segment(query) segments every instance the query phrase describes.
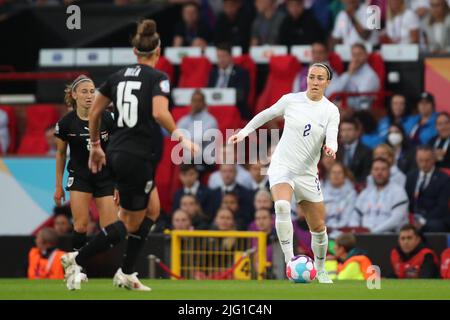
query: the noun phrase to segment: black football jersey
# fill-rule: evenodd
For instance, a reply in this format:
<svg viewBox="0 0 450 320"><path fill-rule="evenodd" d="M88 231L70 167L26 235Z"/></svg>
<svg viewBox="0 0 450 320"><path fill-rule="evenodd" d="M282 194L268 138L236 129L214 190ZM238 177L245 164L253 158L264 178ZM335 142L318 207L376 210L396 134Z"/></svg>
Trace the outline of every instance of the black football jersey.
<svg viewBox="0 0 450 320"><path fill-rule="evenodd" d="M70 174L86 178L90 177L91 173L88 167L88 163L90 146L89 121L80 119L75 111L71 111L59 120L55 128L55 136L68 143L70 150L70 156L67 168ZM104 111L102 115L100 131L101 143L102 149L106 150L111 135L114 129L114 125L113 114L108 111ZM102 170L97 175L107 174L106 170Z"/></svg>
<svg viewBox="0 0 450 320"><path fill-rule="evenodd" d="M161 153L162 143L162 135L160 125L157 123L152 114L152 98L155 96L164 96L168 97L170 92L170 84L167 75L162 72L148 66L140 64L136 64L124 68L113 74L100 86L99 91L113 102L116 128L114 135L111 138L108 148L108 152L114 152L116 151L129 153L153 161L157 161Z"/></svg>

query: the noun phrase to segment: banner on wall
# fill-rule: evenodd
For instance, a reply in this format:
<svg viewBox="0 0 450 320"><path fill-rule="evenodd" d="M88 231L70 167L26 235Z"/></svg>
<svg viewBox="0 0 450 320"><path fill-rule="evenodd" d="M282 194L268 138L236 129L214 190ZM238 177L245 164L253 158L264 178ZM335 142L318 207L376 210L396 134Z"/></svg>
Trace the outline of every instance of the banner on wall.
<svg viewBox="0 0 450 320"><path fill-rule="evenodd" d="M448 58L426 58L424 63L425 67L425 90L431 93L435 96L436 106L436 111L445 111L450 112L450 57Z"/></svg>
<svg viewBox="0 0 450 320"><path fill-rule="evenodd" d="M55 182L55 159L47 158L0 158L0 235L29 235L52 215L54 206L53 198ZM67 182L67 173L65 173L63 183ZM66 191L66 201L70 195Z"/></svg>

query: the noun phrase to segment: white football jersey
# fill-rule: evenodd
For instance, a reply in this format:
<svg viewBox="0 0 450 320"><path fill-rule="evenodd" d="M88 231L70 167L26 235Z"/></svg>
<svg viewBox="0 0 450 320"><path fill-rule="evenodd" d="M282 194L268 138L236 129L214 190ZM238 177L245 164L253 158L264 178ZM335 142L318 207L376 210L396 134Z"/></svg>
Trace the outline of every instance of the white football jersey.
<svg viewBox="0 0 450 320"><path fill-rule="evenodd" d="M261 112L252 119L241 132L246 136L268 121L279 116L283 116L285 120L284 128L282 136L272 156L271 162L270 166L279 166L286 167L295 174L308 174L317 175L317 166L320 159L321 150L324 143L336 153L338 146L337 139L340 117L339 111L337 107L325 97L318 101L309 100L305 92L287 94L283 96L271 107Z"/></svg>

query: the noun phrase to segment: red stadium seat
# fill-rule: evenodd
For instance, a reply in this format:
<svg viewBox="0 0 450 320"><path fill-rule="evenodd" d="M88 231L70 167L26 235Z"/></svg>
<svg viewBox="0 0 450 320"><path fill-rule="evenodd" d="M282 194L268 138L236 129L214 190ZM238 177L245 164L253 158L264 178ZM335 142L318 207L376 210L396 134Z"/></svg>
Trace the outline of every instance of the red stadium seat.
<svg viewBox="0 0 450 320"><path fill-rule="evenodd" d="M301 69L301 65L296 57L289 55L283 56L271 56L269 64L269 73L264 90L259 97L256 106L255 113L258 113L275 103L283 95L292 92L292 85L296 76Z"/></svg>
<svg viewBox="0 0 450 320"><path fill-rule="evenodd" d="M59 115L56 109L53 105L47 105L40 104L29 106L26 110L26 129L17 153L23 155L43 155L48 151L48 147L45 136L45 130L56 123L59 119Z"/></svg>
<svg viewBox="0 0 450 320"><path fill-rule="evenodd" d="M241 128L242 121L240 117L240 114L236 106L212 106L208 108L208 112L212 114L216 118L218 125L219 129L222 133L224 138L226 137L226 129L237 129Z"/></svg>
<svg viewBox="0 0 450 320"><path fill-rule="evenodd" d="M344 65L341 58L338 54L334 52L330 52L329 55L329 62L332 69L339 75L343 73L344 71Z"/></svg>
<svg viewBox="0 0 450 320"><path fill-rule="evenodd" d="M208 58L204 57L184 57L181 64L180 69L180 77L178 87L183 88L197 88L206 87L208 83L209 74L212 66Z"/></svg>
<svg viewBox="0 0 450 320"><path fill-rule="evenodd" d="M174 76L174 68L172 64L170 63L168 59L161 55L155 67L157 69L164 72L168 75L170 83L173 84L175 79Z"/></svg>
<svg viewBox="0 0 450 320"><path fill-rule="evenodd" d="M190 107L184 106L177 106L179 107L174 107L171 111L173 117L176 123L184 116L188 114L190 109Z"/></svg>
<svg viewBox="0 0 450 320"><path fill-rule="evenodd" d="M248 104L252 113L254 113L255 102L256 90L257 68L256 64L254 62L250 56L251 55L241 55L243 56L235 57L234 59L234 63L239 66L246 70L249 74L250 82L250 86L248 100Z"/></svg>
<svg viewBox="0 0 450 320"><path fill-rule="evenodd" d="M441 262L440 273L442 278L445 279L450 279L450 248L446 248L441 254L440 260Z"/></svg>
<svg viewBox="0 0 450 320"><path fill-rule="evenodd" d="M13 107L4 105L2 105L1 107L0 105L0 110L1 110L5 111L8 116L8 129L10 137L10 143L8 148L7 153L13 153L16 151L17 145L17 118L14 112Z"/></svg>

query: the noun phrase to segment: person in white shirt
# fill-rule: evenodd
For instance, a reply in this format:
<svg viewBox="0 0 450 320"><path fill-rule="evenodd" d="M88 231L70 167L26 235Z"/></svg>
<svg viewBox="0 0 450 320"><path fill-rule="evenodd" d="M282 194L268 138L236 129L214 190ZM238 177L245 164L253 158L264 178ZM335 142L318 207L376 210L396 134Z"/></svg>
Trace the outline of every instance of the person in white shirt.
<svg viewBox="0 0 450 320"><path fill-rule="evenodd" d="M204 133L210 129L218 129L218 125L216 119L208 112L205 97L201 90L195 90L191 97L191 106L190 113L179 119L176 126L180 129L186 130L190 138L204 150L208 147L211 141L204 141ZM206 170L204 163L212 163L215 161L207 151L206 153L200 152L198 155L203 157L201 163L198 168L201 171Z"/></svg>
<svg viewBox="0 0 450 320"><path fill-rule="evenodd" d="M318 63L309 67L307 91L287 94L281 97L274 105L258 114L240 131L229 138L229 143L238 143L242 141L252 132L270 120L283 115L285 121L283 134L272 156L268 172L270 187L275 202L276 228L278 237L287 263L293 256L293 226L291 218L291 196L295 194L296 199L305 215L312 235L311 247L314 254L316 267L318 271L317 279L321 283L332 283L324 267L328 244L328 239L325 223L325 208L319 180L317 167L323 149L326 155L334 158L338 147L337 139L340 117L338 108L323 95L332 77L330 66Z"/></svg>
<svg viewBox="0 0 450 320"><path fill-rule="evenodd" d="M418 17L415 12L407 8L406 5L405 0L390 0L388 4L387 13L387 19L385 32L382 36L382 42L387 43L408 44L419 43L419 36L420 22Z"/></svg>
<svg viewBox="0 0 450 320"><path fill-rule="evenodd" d="M450 53L450 9L448 3L444 0L430 0L431 9L429 15L425 17L423 24L428 52L435 53Z"/></svg>
<svg viewBox="0 0 450 320"><path fill-rule="evenodd" d="M380 88L380 81L378 76L368 63L368 54L365 46L359 43L357 43L352 45L351 52L352 57L347 71L335 79L326 90L326 94L329 98L333 93L340 92L377 92ZM362 96L358 97L349 97L347 100L349 106L357 110L370 108L373 98L369 96Z"/></svg>
<svg viewBox="0 0 450 320"><path fill-rule="evenodd" d="M345 6L344 10L340 11L336 18L331 36L332 36L331 41L332 47L336 44L340 43L345 45L350 46L356 43L365 43L376 44L378 39L376 32L369 30L367 26L367 5L361 4L359 0L342 0Z"/></svg>
<svg viewBox="0 0 450 320"><path fill-rule="evenodd" d="M367 186L358 196L355 205L355 210L350 225L352 227L361 227L366 228L372 233L397 232L402 226L408 222L408 211L409 201L408 196L404 188L394 183L390 182L390 163L386 160L382 158L378 158L373 161L371 173L374 183Z"/></svg>
<svg viewBox="0 0 450 320"><path fill-rule="evenodd" d="M401 187L405 187L406 179L406 175L400 170L396 164L395 155L393 148L387 144L379 144L373 151L373 159L382 158L388 161L391 165L390 170L390 182L396 184ZM372 184L374 183L372 175L367 178L367 184Z"/></svg>
<svg viewBox="0 0 450 320"><path fill-rule="evenodd" d="M352 217L355 202L357 195L353 184L350 179L351 173L341 162L335 162L331 168L328 177L328 182L324 185L323 190L324 202L326 210L326 228L331 230L330 237L335 238L340 234L339 229L348 226Z"/></svg>

